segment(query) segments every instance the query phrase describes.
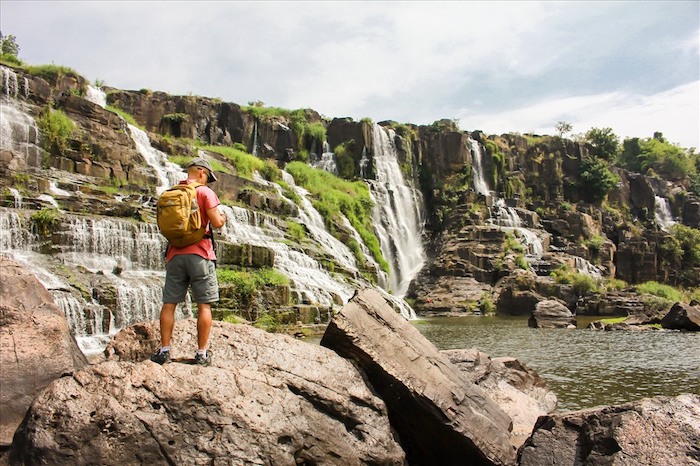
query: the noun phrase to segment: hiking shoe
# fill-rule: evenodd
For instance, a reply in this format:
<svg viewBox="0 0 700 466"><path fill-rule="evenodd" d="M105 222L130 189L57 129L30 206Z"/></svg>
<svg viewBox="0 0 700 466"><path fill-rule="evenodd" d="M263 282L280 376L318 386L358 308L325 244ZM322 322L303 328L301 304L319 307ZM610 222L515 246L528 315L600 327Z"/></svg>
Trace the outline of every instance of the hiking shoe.
<svg viewBox="0 0 700 466"><path fill-rule="evenodd" d="M170 352L168 351L162 351L159 349L151 356L150 360L154 362L161 365L168 363L171 361L170 356Z"/></svg>
<svg viewBox="0 0 700 466"><path fill-rule="evenodd" d="M195 363L198 365L205 366L209 366L211 362L212 352L208 349L205 354L200 354L202 353L197 352L195 356Z"/></svg>

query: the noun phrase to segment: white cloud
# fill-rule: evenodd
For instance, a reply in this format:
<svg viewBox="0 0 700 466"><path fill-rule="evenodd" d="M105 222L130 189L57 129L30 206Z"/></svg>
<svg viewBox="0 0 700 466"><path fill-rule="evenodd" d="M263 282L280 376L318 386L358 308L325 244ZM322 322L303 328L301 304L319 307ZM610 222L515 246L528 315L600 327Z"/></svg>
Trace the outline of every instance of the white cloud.
<svg viewBox="0 0 700 466"><path fill-rule="evenodd" d="M458 117L462 128L469 130L482 130L487 133L500 134L510 132L545 134L555 134L554 127L558 121L566 121L573 124L573 133L584 133L592 128L612 128L614 133L623 139L627 137L652 137L654 132L661 131L669 141L687 148L693 147L700 148L700 81L695 81L663 92L651 95L632 94L624 92L615 92L592 95L572 96L547 99L516 109L495 113L486 112L472 115L464 109Z"/></svg>
<svg viewBox="0 0 700 466"><path fill-rule="evenodd" d="M310 107L327 116L346 116L426 124L441 118L463 118L463 126L495 132L552 132L557 120L572 121L576 131L607 125L619 133L645 137L649 131L662 131L672 140L697 146L697 92L687 91L688 102L667 89L684 89L683 84L700 79L698 2L523 2L501 1L265 2L229 1L174 2L42 2L2 0L2 33L17 35L22 58L33 64L56 63L72 67L91 80L99 79L111 86L127 89L147 88L177 94L197 94L242 104L255 100L286 108Z"/></svg>

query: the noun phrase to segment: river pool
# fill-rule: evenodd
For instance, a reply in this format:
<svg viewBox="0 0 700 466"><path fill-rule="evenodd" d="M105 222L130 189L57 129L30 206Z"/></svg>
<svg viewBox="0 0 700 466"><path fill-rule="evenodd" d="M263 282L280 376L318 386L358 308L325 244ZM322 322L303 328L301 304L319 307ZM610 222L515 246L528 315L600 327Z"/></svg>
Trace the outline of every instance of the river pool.
<svg viewBox="0 0 700 466"><path fill-rule="evenodd" d="M528 327L526 317L502 317L470 316L466 317L440 317L412 320L412 324L439 349L456 349L477 348L492 357L511 356L537 371L547 382L558 398L558 411L567 411L603 405L610 405L652 396L665 395L673 396L683 393L700 393L700 333L685 333L673 331L596 331L584 329L588 323L599 318L578 318L578 329L537 329Z"/></svg>

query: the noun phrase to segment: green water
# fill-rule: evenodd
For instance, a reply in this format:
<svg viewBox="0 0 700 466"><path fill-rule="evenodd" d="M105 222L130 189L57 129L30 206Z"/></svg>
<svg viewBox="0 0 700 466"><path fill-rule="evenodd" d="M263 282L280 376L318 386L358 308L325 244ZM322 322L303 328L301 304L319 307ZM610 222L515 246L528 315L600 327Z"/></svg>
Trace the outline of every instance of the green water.
<svg viewBox="0 0 700 466"><path fill-rule="evenodd" d="M439 349L455 349L478 348L492 357L512 356L538 372L547 382L558 398L558 411L567 411L603 405L610 405L652 396L665 395L673 396L683 393L700 393L700 333L687 333L663 331L616 331L612 332L586 330L585 326L593 319L586 320L579 318L579 329L535 329L527 327L527 318L517 317L442 317L411 321L414 326Z"/></svg>

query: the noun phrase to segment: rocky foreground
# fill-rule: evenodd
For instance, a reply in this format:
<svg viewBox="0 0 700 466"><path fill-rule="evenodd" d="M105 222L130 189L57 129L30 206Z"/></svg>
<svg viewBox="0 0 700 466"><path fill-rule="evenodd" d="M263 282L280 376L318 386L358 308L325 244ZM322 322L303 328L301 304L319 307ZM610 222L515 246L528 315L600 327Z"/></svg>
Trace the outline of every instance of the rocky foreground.
<svg viewBox="0 0 700 466"><path fill-rule="evenodd" d="M215 322L210 343L215 356L209 368L190 364L196 340L196 323L192 318L177 323L173 345L174 362L162 367L147 360L159 341L158 322L135 323L115 336L101 361L87 365L49 293L21 266L3 259L0 269L0 336L2 368L2 463L13 465L55 464L100 465L150 464L375 465L700 465L700 394L648 399L622 405L554 415L556 399L539 376L512 358L493 359L475 350L439 351L396 312L377 291L362 290L333 318L319 346L247 326Z"/></svg>

